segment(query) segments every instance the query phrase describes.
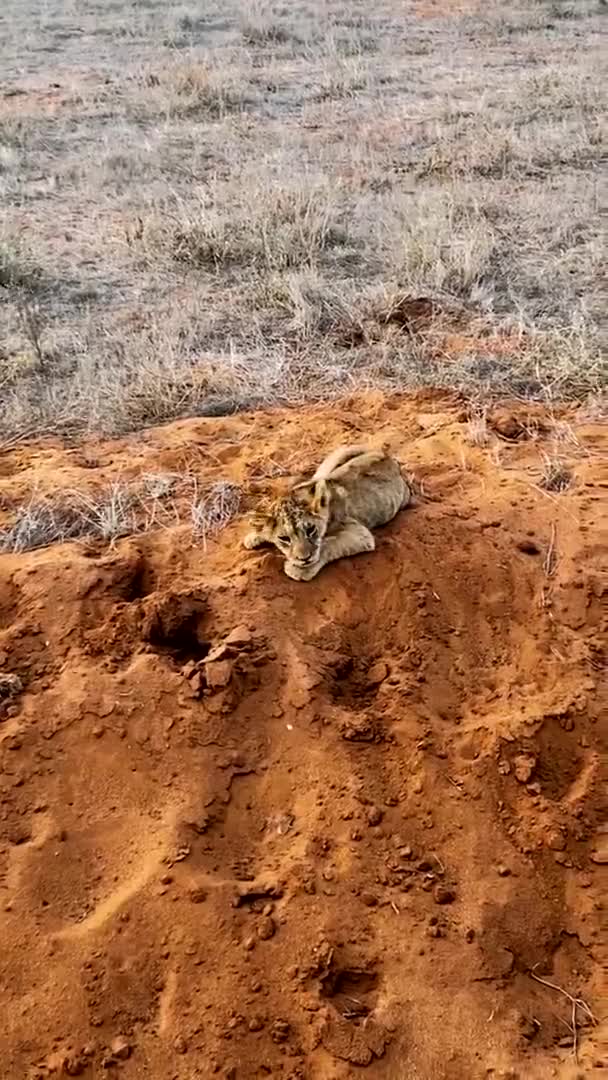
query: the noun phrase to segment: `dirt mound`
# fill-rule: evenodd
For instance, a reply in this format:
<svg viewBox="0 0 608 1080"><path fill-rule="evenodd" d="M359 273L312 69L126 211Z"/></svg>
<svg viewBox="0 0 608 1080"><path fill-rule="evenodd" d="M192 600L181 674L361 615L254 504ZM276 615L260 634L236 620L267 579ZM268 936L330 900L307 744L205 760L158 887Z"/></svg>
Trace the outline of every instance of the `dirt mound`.
<svg viewBox="0 0 608 1080"><path fill-rule="evenodd" d="M202 545L183 523L119 540L110 549L76 542L0 558L0 672L9 678L0 689L0 805L2 1077L101 1076L187 1080L211 1077L335 1080L355 1076L444 1078L581 1076L607 1062L591 1015L554 987L561 987L599 1015L601 811L600 763L603 654L599 428L579 415L557 417L505 407L481 422L448 397L416 398L362 397L336 407L183 422L125 441L68 451L55 446L14 448L2 461L0 492L6 515L37 479L43 490L133 477L147 470L188 468L203 480L227 480L242 487L244 503L276 474L305 468L336 443L375 432L415 472L425 497L378 534L377 552L333 565L308 585L287 580L274 553L247 553L238 548L239 522ZM543 471L558 437L566 489L544 490Z"/></svg>

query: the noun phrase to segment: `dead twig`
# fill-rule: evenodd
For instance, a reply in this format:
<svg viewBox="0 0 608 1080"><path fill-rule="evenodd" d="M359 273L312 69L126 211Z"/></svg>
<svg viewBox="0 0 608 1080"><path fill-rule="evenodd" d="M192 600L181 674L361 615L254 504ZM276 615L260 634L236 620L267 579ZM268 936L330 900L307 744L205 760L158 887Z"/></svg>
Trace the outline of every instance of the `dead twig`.
<svg viewBox="0 0 608 1080"><path fill-rule="evenodd" d="M577 1016L577 1008L581 1010L589 1019L593 1025L597 1025L597 1019L588 1005L583 999L572 995L562 987L538 976L532 971L528 972L532 978L539 983L555 991L560 993L568 999L571 1004L571 1022L568 1026L572 1032L573 1038L573 1054L576 1062L578 1060L578 1039Z"/></svg>
<svg viewBox="0 0 608 1080"><path fill-rule="evenodd" d="M435 860L442 874L445 874L445 867L442 862L438 855L435 853L433 853L433 857Z"/></svg>
<svg viewBox="0 0 608 1080"><path fill-rule="evenodd" d="M555 572L557 561L555 554L556 527L554 522L551 527L551 533L549 545L546 554L544 562L544 570L547 577L551 577Z"/></svg>

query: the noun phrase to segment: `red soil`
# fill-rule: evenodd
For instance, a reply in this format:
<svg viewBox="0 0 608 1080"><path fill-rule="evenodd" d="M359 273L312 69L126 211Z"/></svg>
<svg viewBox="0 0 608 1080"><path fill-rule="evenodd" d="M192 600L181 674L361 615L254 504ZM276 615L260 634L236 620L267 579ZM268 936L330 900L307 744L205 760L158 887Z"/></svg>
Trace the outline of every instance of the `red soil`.
<svg viewBox="0 0 608 1080"><path fill-rule="evenodd" d="M200 480L234 480L253 496L279 462L295 473L341 442L369 437L389 444L430 496L379 533L377 552L332 565L310 584L290 582L274 553L247 553L239 545L239 521L203 548L181 524L118 541L110 550L78 542L0 559L0 673L18 675L24 691L6 698L0 714L0 926L1 1076L7 1080L54 1075L189 1080L212 1077L336 1080L364 1075L393 1080L460 1080L599 1076L608 1064L600 1027L577 1009L578 1066L572 1048L570 1000L532 974L583 998L600 1020L600 874L607 852L600 831L600 751L605 738L600 520L602 485L598 426L574 414L562 453L573 482L559 495L539 488L541 454L555 434L554 417L516 407L491 416L488 443L475 446L461 404L443 395L385 400L378 394L330 407L181 422L128 439L68 451L52 445L16 448L0 459L0 507L6 520L36 479L40 489L90 488L152 470L192 470Z"/></svg>

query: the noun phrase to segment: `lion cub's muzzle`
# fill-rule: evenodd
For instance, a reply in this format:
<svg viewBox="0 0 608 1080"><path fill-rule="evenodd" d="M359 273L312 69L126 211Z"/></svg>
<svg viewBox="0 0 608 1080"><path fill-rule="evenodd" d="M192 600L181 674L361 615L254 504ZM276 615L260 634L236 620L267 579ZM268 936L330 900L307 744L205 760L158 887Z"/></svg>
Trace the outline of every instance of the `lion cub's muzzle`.
<svg viewBox="0 0 608 1080"><path fill-rule="evenodd" d="M320 544L316 543L312 543L306 540L294 542L289 556L290 560L297 566L306 566L310 565L318 560L320 551Z"/></svg>

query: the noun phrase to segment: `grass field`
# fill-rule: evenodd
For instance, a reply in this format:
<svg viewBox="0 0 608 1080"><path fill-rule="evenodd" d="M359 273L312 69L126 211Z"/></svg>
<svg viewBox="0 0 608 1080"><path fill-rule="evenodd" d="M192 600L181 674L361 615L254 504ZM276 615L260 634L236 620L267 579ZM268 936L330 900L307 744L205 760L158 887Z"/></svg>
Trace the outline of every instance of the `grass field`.
<svg viewBox="0 0 608 1080"><path fill-rule="evenodd" d="M0 16L3 80L0 102L0 435L5 441L52 432L74 440L90 433L115 434L184 415L215 415L251 406L325 398L362 386L405 389L431 383L456 388L471 396L508 394L524 398L596 400L606 386L605 333L606 283L602 233L602 171L607 161L602 45L608 14L601 0L529 0L450 3L340 0L293 5L105 0L6 1ZM433 302L412 306L407 295Z"/></svg>

